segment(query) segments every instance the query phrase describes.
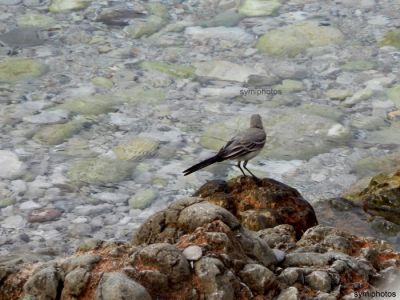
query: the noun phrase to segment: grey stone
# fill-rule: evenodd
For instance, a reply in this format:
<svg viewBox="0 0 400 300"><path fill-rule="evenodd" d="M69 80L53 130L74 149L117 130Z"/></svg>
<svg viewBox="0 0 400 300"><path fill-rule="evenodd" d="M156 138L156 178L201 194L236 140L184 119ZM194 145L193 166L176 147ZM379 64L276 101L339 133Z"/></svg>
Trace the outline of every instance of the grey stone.
<svg viewBox="0 0 400 300"><path fill-rule="evenodd" d="M68 295L72 296L76 296L80 295L83 291L90 278L90 274L86 269L82 268L76 268L70 272L65 276L64 285L64 287L62 293L62 299Z"/></svg>
<svg viewBox="0 0 400 300"><path fill-rule="evenodd" d="M299 293L296 287L290 287L282 291L279 295L276 300L298 300L299 298Z"/></svg>
<svg viewBox="0 0 400 300"><path fill-rule="evenodd" d="M19 160L18 156L14 153L10 151L6 150L0 150L0 166L1 164L0 173L0 178L5 179L15 179L20 176L21 176L26 167L24 163Z"/></svg>
<svg viewBox="0 0 400 300"><path fill-rule="evenodd" d="M328 273L324 271L315 271L305 277L306 283L311 287L314 289L324 292L329 292L331 289L331 279Z"/></svg>
<svg viewBox="0 0 400 300"><path fill-rule="evenodd" d="M32 275L27 281L24 286L24 290L26 294L37 297L34 299L43 300L56 299L58 287L60 283L61 276L57 270L53 267L48 267L38 271L38 272Z"/></svg>
<svg viewBox="0 0 400 300"><path fill-rule="evenodd" d="M66 259L61 265L62 269L67 273L77 268L83 268L89 270L93 268L95 264L101 260L100 256L88 254L83 254L85 255L74 256Z"/></svg>
<svg viewBox="0 0 400 300"><path fill-rule="evenodd" d="M239 273L240 277L243 281L254 293L259 294L263 294L277 286L276 278L273 272L261 265L257 264L247 264Z"/></svg>
<svg viewBox="0 0 400 300"><path fill-rule="evenodd" d="M17 229L25 227L26 223L26 221L22 216L16 215L14 216L10 216L5 219L1 222L1 226L4 228Z"/></svg>
<svg viewBox="0 0 400 300"><path fill-rule="evenodd" d="M294 266L292 267L307 266L315 266L319 267L324 266L330 265L329 264L331 260L329 256L324 254L309 252L306 252L302 253L291 253L287 254L284 263L283 261L283 265L286 267Z"/></svg>
<svg viewBox="0 0 400 300"><path fill-rule="evenodd" d="M131 279L124 274L115 272L105 273L102 278L97 288L96 293L95 300L123 300L127 299L132 300L151 300L152 298L144 287L135 281Z"/></svg>
<svg viewBox="0 0 400 300"><path fill-rule="evenodd" d="M43 44L44 42L40 35L40 31L36 28L26 27L17 28L0 35L0 41L4 43L10 47L24 47L37 46Z"/></svg>

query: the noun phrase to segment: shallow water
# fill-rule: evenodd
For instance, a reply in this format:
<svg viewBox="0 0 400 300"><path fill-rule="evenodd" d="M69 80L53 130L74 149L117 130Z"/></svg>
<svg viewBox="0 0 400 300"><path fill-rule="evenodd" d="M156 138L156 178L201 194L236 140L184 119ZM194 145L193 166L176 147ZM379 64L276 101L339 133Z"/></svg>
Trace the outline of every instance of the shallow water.
<svg viewBox="0 0 400 300"><path fill-rule="evenodd" d="M48 255L71 252L82 239L89 237L105 239L128 239L145 218L177 198L190 195L207 180L241 175L232 163L222 163L186 177L182 177L182 170L211 155L235 132L248 126L249 116L254 113L262 114L268 138L265 150L248 165L257 175L272 177L296 188L311 202L339 196L359 179L398 167L400 104L400 33L393 30L400 25L400 1L339 1L324 3L306 0L270 1L259 6L262 1L207 0L149 2L95 1L0 0L0 160L2 164L0 187L0 255L21 249ZM392 235L389 241L399 243Z"/></svg>

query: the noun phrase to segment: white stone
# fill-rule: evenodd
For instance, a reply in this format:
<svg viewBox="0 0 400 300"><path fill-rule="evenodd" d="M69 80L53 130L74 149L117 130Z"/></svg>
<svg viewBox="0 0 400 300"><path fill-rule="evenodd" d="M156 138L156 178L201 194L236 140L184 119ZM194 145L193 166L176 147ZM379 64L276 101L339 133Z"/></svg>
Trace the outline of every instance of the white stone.
<svg viewBox="0 0 400 300"><path fill-rule="evenodd" d="M31 200L24 202L20 205L20 209L23 210L30 210L37 209L42 207L41 205Z"/></svg>
<svg viewBox="0 0 400 300"><path fill-rule="evenodd" d="M25 227L26 221L23 217L18 215L13 215L15 216L10 216L5 219L1 224L2 227L4 228L17 229Z"/></svg>
<svg viewBox="0 0 400 300"><path fill-rule="evenodd" d="M349 129L338 123L336 124L335 124L328 130L328 134L327 135L331 137L337 137L342 136L348 134L349 130Z"/></svg>
<svg viewBox="0 0 400 300"><path fill-rule="evenodd" d="M22 174L25 169L25 164L19 160L17 155L14 153L10 151L4 150L0 150L0 178L9 179L14 179L22 175Z"/></svg>
<svg viewBox="0 0 400 300"><path fill-rule="evenodd" d="M41 113L34 115L27 116L23 117L23 121L35 124L53 124L62 122L67 120L68 116L68 112L61 110L55 110L51 111L42 111Z"/></svg>
<svg viewBox="0 0 400 300"><path fill-rule="evenodd" d="M85 223L89 220L85 217L80 216L76 218L71 221L71 222L75 224L80 224Z"/></svg>
<svg viewBox="0 0 400 300"><path fill-rule="evenodd" d="M192 245L184 249L183 254L186 258L186 259L190 260L195 261L201 258L202 254L202 248L196 245Z"/></svg>

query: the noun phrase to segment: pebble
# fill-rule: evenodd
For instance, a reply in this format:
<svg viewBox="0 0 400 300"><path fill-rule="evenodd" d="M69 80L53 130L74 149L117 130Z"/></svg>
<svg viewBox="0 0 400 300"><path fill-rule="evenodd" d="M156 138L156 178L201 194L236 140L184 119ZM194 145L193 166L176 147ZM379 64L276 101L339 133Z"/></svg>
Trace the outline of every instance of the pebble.
<svg viewBox="0 0 400 300"><path fill-rule="evenodd" d="M62 214L62 211L58 210L59 209L48 208L45 208L41 209L36 209L30 212L28 216L28 221L31 223L39 223L51 221L58 219Z"/></svg>
<svg viewBox="0 0 400 300"><path fill-rule="evenodd" d="M10 151L6 150L0 150L0 178L7 179L14 179L18 177L22 174L26 167L24 163L19 160L18 156L14 153Z"/></svg>
<svg viewBox="0 0 400 300"><path fill-rule="evenodd" d="M18 229L24 228L26 224L26 220L21 216L17 215L13 216L10 216L3 220L1 225L3 228Z"/></svg>
<svg viewBox="0 0 400 300"><path fill-rule="evenodd" d="M183 250L183 254L188 260L195 261L199 260L202 256L202 251L201 247L197 246L198 245L195 245L187 247Z"/></svg>

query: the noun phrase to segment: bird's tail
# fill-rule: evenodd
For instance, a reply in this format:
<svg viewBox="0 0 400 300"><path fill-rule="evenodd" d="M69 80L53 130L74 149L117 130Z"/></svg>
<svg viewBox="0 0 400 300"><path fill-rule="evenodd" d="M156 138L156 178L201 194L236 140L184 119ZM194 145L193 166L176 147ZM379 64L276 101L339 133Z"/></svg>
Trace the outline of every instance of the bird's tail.
<svg viewBox="0 0 400 300"><path fill-rule="evenodd" d="M185 176L186 176L192 173L210 165L216 163L214 162L219 162L223 160L217 155L214 156L203 161L183 171L184 175Z"/></svg>

